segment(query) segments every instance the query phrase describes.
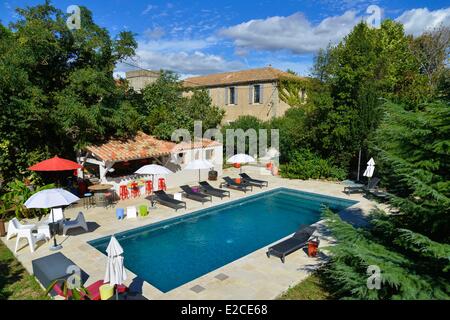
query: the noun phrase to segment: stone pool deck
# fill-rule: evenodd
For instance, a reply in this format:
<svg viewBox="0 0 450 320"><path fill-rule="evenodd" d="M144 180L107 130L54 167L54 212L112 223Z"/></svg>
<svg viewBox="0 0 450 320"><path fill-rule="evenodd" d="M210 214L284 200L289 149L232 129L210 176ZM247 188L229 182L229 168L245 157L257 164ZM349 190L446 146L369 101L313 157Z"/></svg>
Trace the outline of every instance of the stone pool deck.
<svg viewBox="0 0 450 320"><path fill-rule="evenodd" d="M66 237L57 236L58 243L63 245L61 252L74 262L89 275L86 286L104 277L106 257L86 242L169 219L188 214L192 212L276 188L284 187L357 201L358 203L341 213L342 217L356 224L364 222L363 217L377 205L358 194L348 196L343 193L344 184L330 182L291 180L261 174L261 169L254 167L245 167L245 171L254 176L269 181L269 188L257 189L246 194L239 191L231 191L231 199L221 200L215 197L212 204L202 204L186 199L188 209L178 211L158 205L157 209L151 210L148 217L120 221L116 219L115 208L150 203L144 198L122 201L112 208L92 208L88 210L75 206L65 210L65 218L75 218L79 211L83 212L88 223L89 233L75 230ZM138 286L142 291L143 296L150 299L231 300L261 300L274 299L291 287L302 281L325 261L326 257L309 258L302 249L287 257L285 265L276 257L267 258L266 254L267 246L244 257L175 289L167 293L163 293L151 285L141 280L127 269L127 285ZM39 243L35 253L31 253L24 239L23 244L15 256L31 274L32 272L32 260L55 253L49 250L50 243ZM320 237L322 247L333 242L328 236L322 222L318 222L316 235ZM1 239L11 251L15 249L16 237L6 242L6 237ZM233 168L224 171L224 175L237 176L238 171ZM180 191L173 189L169 193ZM220 182L211 184L218 186Z"/></svg>

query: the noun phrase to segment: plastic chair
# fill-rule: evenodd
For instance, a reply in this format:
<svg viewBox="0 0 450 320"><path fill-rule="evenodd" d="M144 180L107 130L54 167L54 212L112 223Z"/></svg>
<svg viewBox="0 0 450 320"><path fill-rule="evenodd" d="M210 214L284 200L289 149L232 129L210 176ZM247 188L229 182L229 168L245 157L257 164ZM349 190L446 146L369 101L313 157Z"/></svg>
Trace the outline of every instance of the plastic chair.
<svg viewBox="0 0 450 320"><path fill-rule="evenodd" d="M132 207L127 207L127 219L137 218L137 211L135 206L130 206Z"/></svg>
<svg viewBox="0 0 450 320"><path fill-rule="evenodd" d="M18 229L17 234L17 238L14 252L17 253L18 248L20 240L23 238L27 239L31 252L34 253L35 251L36 243L43 240L48 241L48 239L45 234L39 233L36 234L32 232L34 230L31 228L21 228L23 229Z"/></svg>
<svg viewBox="0 0 450 320"><path fill-rule="evenodd" d="M160 178L158 182L158 189L159 191L164 190L162 191L167 191L167 189L166 182L164 178Z"/></svg>
<svg viewBox="0 0 450 320"><path fill-rule="evenodd" d="M128 189L126 185L121 185L120 187L120 191L119 195L121 200L124 200L129 199L129 193Z"/></svg>
<svg viewBox="0 0 450 320"><path fill-rule="evenodd" d="M125 210L122 208L116 208L116 217L120 220L124 219L125 214Z"/></svg>
<svg viewBox="0 0 450 320"><path fill-rule="evenodd" d="M145 182L145 191L146 195L148 195L152 194L153 188L153 182L150 180Z"/></svg>
<svg viewBox="0 0 450 320"><path fill-rule="evenodd" d="M76 219L72 221L64 221L63 224L63 235L66 236L67 231L71 229L79 228L79 227L83 228L87 233L88 231L88 227L83 214L82 212L79 212Z"/></svg>
<svg viewBox="0 0 450 320"><path fill-rule="evenodd" d="M142 217L148 216L148 210L147 206L143 205L142 204L139 208L139 215Z"/></svg>

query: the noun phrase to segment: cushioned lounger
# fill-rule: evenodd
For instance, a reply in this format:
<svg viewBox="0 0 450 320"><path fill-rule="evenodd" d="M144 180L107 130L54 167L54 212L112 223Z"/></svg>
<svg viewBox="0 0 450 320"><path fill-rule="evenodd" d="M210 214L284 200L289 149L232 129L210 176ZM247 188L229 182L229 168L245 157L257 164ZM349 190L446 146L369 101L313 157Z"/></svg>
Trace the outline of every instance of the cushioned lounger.
<svg viewBox="0 0 450 320"><path fill-rule="evenodd" d="M186 197L192 200L200 202L203 204L206 202L211 202L212 200L212 196L210 195L204 194L200 192L194 192L190 186L186 185L180 187L183 191L184 192Z"/></svg>
<svg viewBox="0 0 450 320"><path fill-rule="evenodd" d="M219 197L222 199L225 197L229 197L231 196L230 191L221 189L215 188L205 181L201 182L200 181L200 186L203 192L212 196Z"/></svg>
<svg viewBox="0 0 450 320"><path fill-rule="evenodd" d="M229 177L224 177L222 178L226 181L220 185L222 186L220 187L224 186L228 188L242 191L247 192L250 188L250 191L253 191L253 186L249 184L244 182L240 183L235 182L235 180L234 180Z"/></svg>
<svg viewBox="0 0 450 320"><path fill-rule="evenodd" d="M292 237L277 244L269 248L266 254L267 257L274 256L279 257L284 264L285 261L285 257L290 254L304 247L307 243L310 237L312 236L316 229L315 227L307 226L303 226Z"/></svg>
<svg viewBox="0 0 450 320"><path fill-rule="evenodd" d="M179 209L186 209L186 202L177 200L170 196L165 192L161 190L159 191L155 191L154 194L155 197L154 200L162 205L175 209L176 211Z"/></svg>
<svg viewBox="0 0 450 320"><path fill-rule="evenodd" d="M260 180L251 178L248 174L244 173L242 173L240 174L241 178L243 178L246 183L262 188L263 187L268 187L268 181Z"/></svg>

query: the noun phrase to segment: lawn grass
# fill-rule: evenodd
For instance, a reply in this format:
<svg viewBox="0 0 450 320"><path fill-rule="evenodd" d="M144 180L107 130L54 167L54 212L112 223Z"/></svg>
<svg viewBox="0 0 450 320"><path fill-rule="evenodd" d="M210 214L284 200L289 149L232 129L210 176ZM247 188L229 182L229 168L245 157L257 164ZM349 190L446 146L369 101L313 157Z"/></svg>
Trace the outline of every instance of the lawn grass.
<svg viewBox="0 0 450 320"><path fill-rule="evenodd" d="M279 297L278 296L278 300L326 300L333 299L331 295L325 288L322 281L323 281L317 273L314 273L296 286L291 288Z"/></svg>
<svg viewBox="0 0 450 320"><path fill-rule="evenodd" d="M50 299L46 296L44 291L32 276L28 273L14 256L12 252L0 241L0 300L45 300Z"/></svg>

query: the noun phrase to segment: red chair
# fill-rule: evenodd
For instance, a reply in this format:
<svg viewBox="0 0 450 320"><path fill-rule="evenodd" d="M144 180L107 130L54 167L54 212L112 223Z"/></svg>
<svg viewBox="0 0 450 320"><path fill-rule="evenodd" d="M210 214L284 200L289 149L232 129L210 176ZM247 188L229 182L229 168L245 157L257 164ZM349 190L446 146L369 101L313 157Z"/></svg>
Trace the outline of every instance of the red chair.
<svg viewBox="0 0 450 320"><path fill-rule="evenodd" d="M119 195L121 200L129 199L129 193L128 189L126 185L121 185L120 187L120 191Z"/></svg>
<svg viewBox="0 0 450 320"><path fill-rule="evenodd" d="M140 196L140 189L137 182L132 182L131 185L131 194L133 198L141 197Z"/></svg>
<svg viewBox="0 0 450 320"><path fill-rule="evenodd" d="M164 178L160 178L158 182L158 190L160 191L162 190L167 191L167 188L166 183Z"/></svg>
<svg viewBox="0 0 450 320"><path fill-rule="evenodd" d="M150 180L145 182L145 191L146 195L148 195L152 194L153 186L153 182Z"/></svg>

